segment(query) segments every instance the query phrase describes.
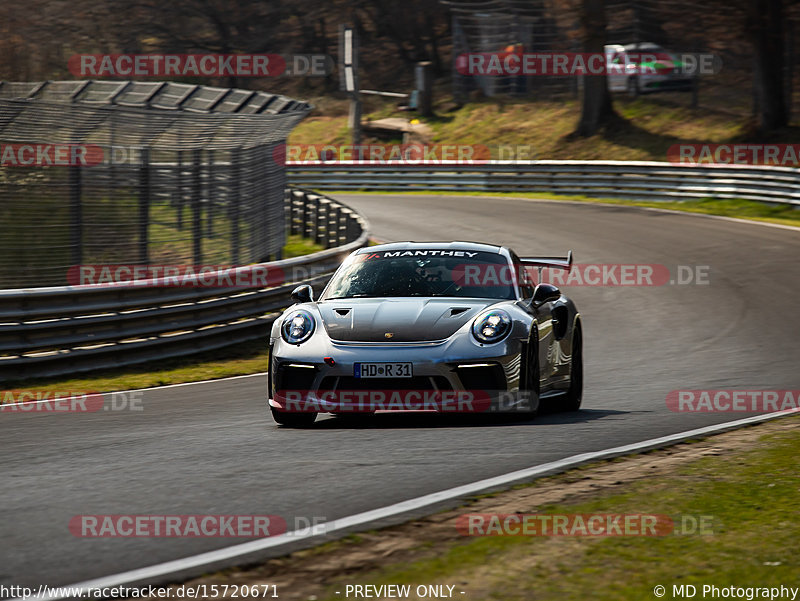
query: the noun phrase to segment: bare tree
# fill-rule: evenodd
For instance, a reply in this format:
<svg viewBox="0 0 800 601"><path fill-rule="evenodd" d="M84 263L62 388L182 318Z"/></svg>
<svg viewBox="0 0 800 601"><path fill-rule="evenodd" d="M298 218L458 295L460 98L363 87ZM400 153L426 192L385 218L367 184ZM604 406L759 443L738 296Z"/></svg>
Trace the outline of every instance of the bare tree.
<svg viewBox="0 0 800 601"><path fill-rule="evenodd" d="M588 137L594 135L602 125L606 124L616 116L607 84L607 78L603 76L584 76L584 81L582 97L582 110L579 123L574 134L579 136ZM597 53L604 54L606 27L605 0L583 0L581 14L583 45L585 53Z"/></svg>
<svg viewBox="0 0 800 601"><path fill-rule="evenodd" d="M785 18L783 0L750 0L747 11L748 31L752 41L754 53L754 101L759 130L763 132L786 126L788 121L788 114L785 96L784 61L784 22Z"/></svg>
<svg viewBox="0 0 800 601"><path fill-rule="evenodd" d="M439 48L440 38L447 34L449 25L448 10L442 3L425 0L407 0L400 2L393 0L359 0L354 6L367 31L361 31L362 43L365 46L373 40L387 40L394 49L398 57L408 66L420 61L432 61L436 75L442 75L445 69Z"/></svg>

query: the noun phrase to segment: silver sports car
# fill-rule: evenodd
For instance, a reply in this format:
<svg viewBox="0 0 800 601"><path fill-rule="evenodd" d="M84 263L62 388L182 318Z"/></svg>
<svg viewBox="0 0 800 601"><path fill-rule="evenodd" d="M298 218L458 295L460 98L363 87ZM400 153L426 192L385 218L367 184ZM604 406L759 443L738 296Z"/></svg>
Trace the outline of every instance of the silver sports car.
<svg viewBox="0 0 800 601"><path fill-rule="evenodd" d="M351 254L335 273L316 301L308 285L297 287L292 296L296 303L274 322L271 333L268 384L270 409L277 424L296 427L309 426L319 412L339 414L396 410L472 412L489 411L536 413L542 399L564 410L577 410L581 405L583 383L581 318L574 304L554 286L540 282L542 269L571 269L572 253L565 258L520 258L509 248L469 242L401 242L363 248Z"/></svg>

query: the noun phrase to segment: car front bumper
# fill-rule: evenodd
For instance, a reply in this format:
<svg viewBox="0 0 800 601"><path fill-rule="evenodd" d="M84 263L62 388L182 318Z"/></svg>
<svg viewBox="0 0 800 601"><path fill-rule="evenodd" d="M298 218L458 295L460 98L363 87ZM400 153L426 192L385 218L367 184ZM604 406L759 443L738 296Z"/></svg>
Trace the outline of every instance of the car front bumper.
<svg viewBox="0 0 800 601"><path fill-rule="evenodd" d="M525 356L525 341L510 337L498 343L483 345L468 336L459 336L443 341L412 343L376 343L336 342L322 336L301 345L290 345L281 339L273 340L270 362L270 378L269 405L279 410L287 410L285 399L288 392L317 397L327 391L345 392L350 391L467 391L483 395L518 391L520 387L521 367L521 356ZM355 378L355 363L412 363L413 378Z"/></svg>

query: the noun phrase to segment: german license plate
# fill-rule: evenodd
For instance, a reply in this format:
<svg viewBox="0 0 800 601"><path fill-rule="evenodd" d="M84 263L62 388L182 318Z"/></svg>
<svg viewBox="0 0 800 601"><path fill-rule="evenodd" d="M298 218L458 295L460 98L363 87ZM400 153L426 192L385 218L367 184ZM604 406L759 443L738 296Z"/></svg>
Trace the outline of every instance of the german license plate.
<svg viewBox="0 0 800 601"><path fill-rule="evenodd" d="M413 376L412 363L408 362L398 363L369 363L354 363L354 378L410 378Z"/></svg>

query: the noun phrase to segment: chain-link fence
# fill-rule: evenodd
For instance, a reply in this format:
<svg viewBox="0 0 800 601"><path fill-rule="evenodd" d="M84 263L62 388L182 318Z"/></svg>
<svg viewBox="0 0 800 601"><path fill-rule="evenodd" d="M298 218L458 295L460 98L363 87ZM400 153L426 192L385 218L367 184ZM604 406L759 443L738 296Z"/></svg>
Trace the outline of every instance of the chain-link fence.
<svg viewBox="0 0 800 601"><path fill-rule="evenodd" d="M454 61L460 56L472 53L489 53L522 52L527 53L580 52L579 42L573 33L576 29L575 12L562 5L543 0L530 2L522 0L488 0L481 2L465 0L444 0L444 4L450 7L452 12L453 52ZM521 96L536 96L577 91L576 79L550 76L514 76L466 75L454 68L453 75L454 97L465 99L473 91L479 91L487 97L502 94Z"/></svg>
<svg viewBox="0 0 800 601"><path fill-rule="evenodd" d="M747 3L727 3L720 0L704 3L687 0L606 0L605 5L606 43L623 45L654 44L679 56L698 53L715 56L714 74L699 72L698 89L692 90L699 98L689 94L673 97L686 102L745 116L753 111L753 94L747 94L752 87L755 61L753 45L747 30L752 27ZM577 97L580 82L578 77L542 75L472 75L459 72L457 57L471 53L571 53L582 52L581 29L582 2L578 0L439 0L451 9L453 44L453 92L458 99L467 100L474 95L488 96L507 95L530 98L561 96ZM786 3L782 29L783 56L786 104L795 115L800 108L800 77L795 76L796 65L800 65L800 3Z"/></svg>
<svg viewBox="0 0 800 601"><path fill-rule="evenodd" d="M285 243L284 197L285 177L281 148L290 130L310 111L309 104L257 92L168 83L104 82L54 82L45 84L3 83L0 91L0 288L67 284L70 267L85 264L191 264L238 265L278 258Z"/></svg>

